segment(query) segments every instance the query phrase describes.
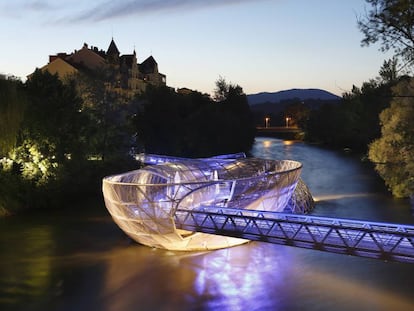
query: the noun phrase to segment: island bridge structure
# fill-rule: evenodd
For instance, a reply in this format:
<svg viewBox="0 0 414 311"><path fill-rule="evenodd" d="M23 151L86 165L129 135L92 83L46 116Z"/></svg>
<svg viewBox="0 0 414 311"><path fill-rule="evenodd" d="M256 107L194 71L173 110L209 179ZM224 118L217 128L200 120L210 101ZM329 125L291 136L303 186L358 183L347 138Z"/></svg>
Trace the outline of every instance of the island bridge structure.
<svg viewBox="0 0 414 311"><path fill-rule="evenodd" d="M146 165L140 169L103 178L103 191L106 207L117 225L129 236L138 242L147 246L180 251L194 251L211 250L234 246L253 241L259 241L384 260L414 263L414 226L314 216L309 214L314 204L312 196L306 184L300 179L301 163L288 160L269 160L253 158L246 158L244 154L233 154L201 159L189 159L155 155L140 154L137 159Z"/></svg>

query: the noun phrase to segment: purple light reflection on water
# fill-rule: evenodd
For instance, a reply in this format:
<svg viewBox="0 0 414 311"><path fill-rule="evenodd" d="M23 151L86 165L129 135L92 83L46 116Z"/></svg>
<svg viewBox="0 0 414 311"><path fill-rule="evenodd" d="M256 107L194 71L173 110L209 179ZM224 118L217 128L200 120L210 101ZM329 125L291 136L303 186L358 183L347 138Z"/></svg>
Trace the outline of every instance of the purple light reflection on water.
<svg viewBox="0 0 414 311"><path fill-rule="evenodd" d="M209 302L207 305L215 310L263 310L270 301L272 301L272 307L276 309L282 309L283 305L281 299L284 296L288 296L287 272L290 270L288 256L283 256L285 252L264 246L259 243L254 245L221 250L202 257L201 256L195 283L195 290L198 295L214 297L213 301Z"/></svg>

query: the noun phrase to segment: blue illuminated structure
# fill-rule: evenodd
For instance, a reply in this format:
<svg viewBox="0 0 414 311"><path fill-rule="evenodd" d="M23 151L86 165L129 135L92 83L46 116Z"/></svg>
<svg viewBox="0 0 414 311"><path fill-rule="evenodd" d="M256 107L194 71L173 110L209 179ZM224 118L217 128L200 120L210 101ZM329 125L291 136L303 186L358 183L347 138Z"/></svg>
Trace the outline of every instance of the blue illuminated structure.
<svg viewBox="0 0 414 311"><path fill-rule="evenodd" d="M178 228L207 233L219 234L259 241L292 246L361 257L365 257L389 261L409 263L414 263L414 226L403 224L384 223L358 220L323 217L285 213L204 207L193 210L175 210L175 222Z"/></svg>
<svg viewBox="0 0 414 311"><path fill-rule="evenodd" d="M243 153L199 159L191 159L142 154L137 159L146 164L142 169L103 178L103 192L106 206L114 220L123 231L139 243L153 247L175 250L206 250L222 248L241 244L249 241L245 239L190 231L176 228L176 211L192 211L208 207L236 210L250 210L274 212L305 213L313 208L313 199L307 187L300 178L301 163L288 160L269 160L254 158L246 158Z"/></svg>

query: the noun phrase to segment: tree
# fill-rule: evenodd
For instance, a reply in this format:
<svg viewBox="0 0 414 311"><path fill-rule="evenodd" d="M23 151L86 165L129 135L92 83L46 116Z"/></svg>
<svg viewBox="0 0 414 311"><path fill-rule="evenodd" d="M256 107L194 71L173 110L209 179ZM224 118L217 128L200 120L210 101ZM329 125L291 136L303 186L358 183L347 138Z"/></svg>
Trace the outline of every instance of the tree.
<svg viewBox="0 0 414 311"><path fill-rule="evenodd" d="M56 180L61 170L70 159L80 158L84 156L82 147L84 139L79 135L81 127L81 100L78 96L74 83L63 84L56 75L37 70L25 84L25 92L27 96L27 103L23 120L19 129L19 140L15 147L8 155L15 165L19 166L19 171L22 177L38 185L47 184L49 180Z"/></svg>
<svg viewBox="0 0 414 311"><path fill-rule="evenodd" d="M289 118L289 126L297 126L303 129L306 127L306 124L309 118L310 112L310 108L303 103L303 101L297 100L296 100L290 104L286 107L284 115Z"/></svg>
<svg viewBox="0 0 414 311"><path fill-rule="evenodd" d="M134 101L121 94L112 91L107 88L107 82L114 73L110 68L103 67L93 71L87 71L84 73L80 73L73 77L76 82L78 92L83 101L82 110L83 115L87 118L87 125L84 129L84 135L89 138L85 143L85 151L90 156L104 160L118 158L126 156L130 150L132 143L133 130L131 126L130 117L136 113L136 105L134 105Z"/></svg>
<svg viewBox="0 0 414 311"><path fill-rule="evenodd" d="M368 46L375 43L380 42L381 45L380 50L384 52L386 51L393 50L396 56L400 57L410 64L414 61L414 0L364 0L372 7L363 17L358 20L358 26L364 37L361 42L363 46Z"/></svg>
<svg viewBox="0 0 414 311"><path fill-rule="evenodd" d="M218 136L218 141L221 146L221 153L231 153L243 151L248 152L251 148L254 142L256 129L255 128L254 116L249 106L246 94L243 91L242 87L236 84L227 83L225 79L221 77L216 81L216 87L214 95L214 99L219 107L218 115L215 118L221 122L215 122L216 131L219 131Z"/></svg>
<svg viewBox="0 0 414 311"><path fill-rule="evenodd" d="M414 95L414 78L402 80L393 90L396 96L393 100L390 107L382 111L380 115L382 136L369 145L369 158L374 164L376 170L384 180L387 185L395 197L407 197L414 194L414 124L412 121L414 118L414 106L411 99Z"/></svg>
<svg viewBox="0 0 414 311"><path fill-rule="evenodd" d="M234 87L226 82L225 78L224 78L220 76L218 80L215 82L216 86L215 91L214 89L213 99L218 102L224 101L227 98L230 86Z"/></svg>
<svg viewBox="0 0 414 311"><path fill-rule="evenodd" d="M346 143L344 137L344 131L350 128L346 124L347 118L344 117L343 110L338 106L330 104L326 104L321 106L318 110L311 111L306 126L306 140L316 142L320 142L333 147L350 147Z"/></svg>
<svg viewBox="0 0 414 311"><path fill-rule="evenodd" d="M344 93L342 101L339 105L332 107L323 107L317 111L313 111L310 116L307 126L307 139L320 141L332 146L342 148L347 147L360 152L366 152L370 143L375 139L379 138L381 134L381 129L379 117L380 112L389 106L393 95L392 89L399 81L405 78L400 76L394 71L396 63L395 59L385 61L379 72L380 76L367 82L364 82L360 88L354 86L351 92Z"/></svg>
<svg viewBox="0 0 414 311"><path fill-rule="evenodd" d="M248 105L246 96L240 86L228 84L222 78L217 85L219 90L214 102L208 95L193 91L188 94L180 94L167 87L148 87L146 93L141 97L142 108L136 119L137 136L144 146L145 152L188 157L206 157L224 153L247 152L251 149L254 140L255 128L252 114Z"/></svg>
<svg viewBox="0 0 414 311"><path fill-rule="evenodd" d="M24 93L22 82L15 80L6 80L0 79L0 155L0 159L15 147L20 127L24 114L24 110L26 107L26 97Z"/></svg>
<svg viewBox="0 0 414 311"><path fill-rule="evenodd" d="M45 156L52 156L58 161L63 161L70 154L72 158L78 156L83 156L83 150L82 145L84 138L80 135L82 115L82 100L79 96L73 80L63 83L56 75L52 75L47 71L37 70L26 83L26 90L28 95L29 101L24 122L25 137L33 140L39 143L43 142L50 147L42 148Z"/></svg>
<svg viewBox="0 0 414 311"><path fill-rule="evenodd" d="M144 94L139 97L142 104L142 109L136 118L137 135L139 140L143 145L147 153L167 154L171 155L182 156L184 151L186 138L185 129L185 121L179 113L180 108L178 101L179 95L173 90L165 86L159 87L149 86Z"/></svg>
<svg viewBox="0 0 414 311"><path fill-rule="evenodd" d="M380 83L385 83L385 84L394 82L399 78L398 67L398 60L396 57L392 57L394 58L388 60L384 60L382 67L380 69L379 73L379 77Z"/></svg>
<svg viewBox="0 0 414 311"><path fill-rule="evenodd" d="M26 107L26 98L22 83L17 80L9 80L0 79L0 186L0 216L9 214L13 210L17 209L20 205L20 199L23 191L20 187L20 180L13 170L13 161L7 158L9 154L17 145L19 132L24 115L24 111Z"/></svg>

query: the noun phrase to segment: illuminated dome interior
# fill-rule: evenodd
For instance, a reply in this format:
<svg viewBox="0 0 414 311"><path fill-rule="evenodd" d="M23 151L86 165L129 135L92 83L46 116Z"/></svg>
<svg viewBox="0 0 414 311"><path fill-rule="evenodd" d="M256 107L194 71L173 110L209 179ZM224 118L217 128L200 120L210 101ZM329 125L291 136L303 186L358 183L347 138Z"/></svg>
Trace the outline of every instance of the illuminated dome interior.
<svg viewBox="0 0 414 311"><path fill-rule="evenodd" d="M137 170L103 178L103 192L106 206L114 220L123 231L139 243L153 247L175 250L206 250L222 248L242 244L248 240L203 233L196 233L175 229L174 214L177 209L195 209L208 206L269 211L302 213L312 208L313 200L307 187L300 179L301 163L287 160L269 160L253 158L223 156L203 159L188 159L168 157L141 155L148 163L155 163Z"/></svg>

